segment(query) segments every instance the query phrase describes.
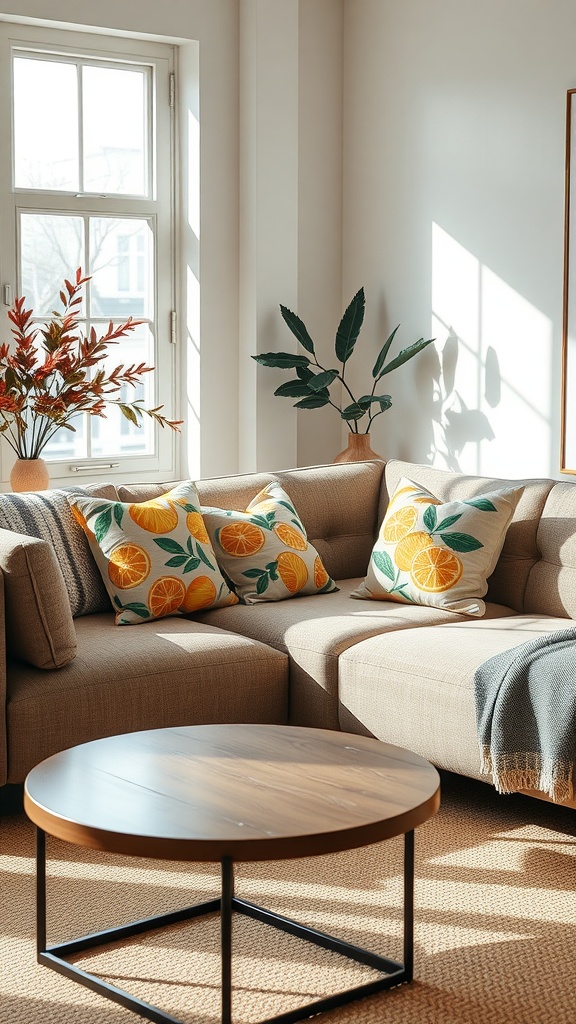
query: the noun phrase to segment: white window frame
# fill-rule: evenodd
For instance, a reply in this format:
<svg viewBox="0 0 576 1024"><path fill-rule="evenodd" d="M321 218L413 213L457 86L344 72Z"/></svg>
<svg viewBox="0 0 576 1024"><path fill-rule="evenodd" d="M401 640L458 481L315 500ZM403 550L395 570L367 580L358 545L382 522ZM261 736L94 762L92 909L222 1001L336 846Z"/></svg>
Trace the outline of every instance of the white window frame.
<svg viewBox="0 0 576 1024"><path fill-rule="evenodd" d="M143 218L155 223L155 281L153 333L155 344L152 405L164 405L163 412L170 418L179 419L176 382L178 374L175 328L176 306L175 212L177 203L174 82L176 50L170 45L120 37L105 37L75 31L46 29L3 23L0 27L0 135L7 143L0 153L0 341L11 341L10 326L6 313L15 295L20 294L17 222L21 211ZM113 195L107 196L15 188L13 184L12 147L12 60L17 51L30 51L49 56L81 56L119 66L144 65L152 68L152 143L149 164L152 198ZM136 481L169 480L177 477L180 434L154 424L155 452L149 455L122 455L106 458L49 460L51 486L60 486L85 480ZM9 447L0 438L0 473L2 490L6 487L14 457Z"/></svg>

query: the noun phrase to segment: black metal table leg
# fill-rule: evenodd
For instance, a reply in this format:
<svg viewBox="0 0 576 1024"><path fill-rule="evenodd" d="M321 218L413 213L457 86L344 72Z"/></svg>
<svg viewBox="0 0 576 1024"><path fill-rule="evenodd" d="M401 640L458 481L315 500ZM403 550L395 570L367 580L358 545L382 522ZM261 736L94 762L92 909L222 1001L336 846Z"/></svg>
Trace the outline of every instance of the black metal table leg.
<svg viewBox="0 0 576 1024"><path fill-rule="evenodd" d="M232 858L224 857L221 862L221 905L220 909L221 929L221 1024L231 1024L232 963L232 911L234 895L234 886L233 863Z"/></svg>
<svg viewBox="0 0 576 1024"><path fill-rule="evenodd" d="M414 944L414 830L405 834L404 841L404 943L403 953L404 967L407 982L413 980Z"/></svg>
<svg viewBox="0 0 576 1024"><path fill-rule="evenodd" d="M414 939L414 831L406 833L404 840L404 910L403 963L361 948L249 902L234 895L234 865L231 857L221 859L221 897L206 902L108 929L50 947L46 946L46 837L44 831L37 827L36 867L37 925L37 950L38 962L106 997L156 1024L182 1024L178 1019L114 986L70 963L66 957L115 941L219 911L221 936L221 1024L232 1024L232 922L235 911L378 971L377 978L261 1021L260 1024L292 1024L316 1014L411 981L413 977Z"/></svg>
<svg viewBox="0 0 576 1024"><path fill-rule="evenodd" d="M44 831L37 825L36 830L36 944L37 956L46 950L46 836Z"/></svg>

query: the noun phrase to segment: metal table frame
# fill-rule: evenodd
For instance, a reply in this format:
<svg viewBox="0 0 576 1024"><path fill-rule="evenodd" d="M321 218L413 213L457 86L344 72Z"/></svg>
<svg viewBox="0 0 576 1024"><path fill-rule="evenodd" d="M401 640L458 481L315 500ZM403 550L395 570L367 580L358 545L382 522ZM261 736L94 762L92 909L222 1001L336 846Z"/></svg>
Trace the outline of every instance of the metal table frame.
<svg viewBox="0 0 576 1024"><path fill-rule="evenodd" d="M45 832L37 826L36 863L37 932L37 959L39 963L77 982L157 1024L182 1024L178 1019L83 970L68 962L66 957L115 941L211 913L219 912L221 925L221 1024L232 1024L232 919L234 911L245 915L379 971L382 976L374 980L317 1000L260 1022L260 1024L289 1024L410 981L413 977L414 874L414 830L404 835L404 857L403 964L376 954L267 910L234 895L234 872L232 858L224 857L221 862L221 897L175 911L154 916L117 927L93 933L71 941L47 947L46 942L46 851Z"/></svg>

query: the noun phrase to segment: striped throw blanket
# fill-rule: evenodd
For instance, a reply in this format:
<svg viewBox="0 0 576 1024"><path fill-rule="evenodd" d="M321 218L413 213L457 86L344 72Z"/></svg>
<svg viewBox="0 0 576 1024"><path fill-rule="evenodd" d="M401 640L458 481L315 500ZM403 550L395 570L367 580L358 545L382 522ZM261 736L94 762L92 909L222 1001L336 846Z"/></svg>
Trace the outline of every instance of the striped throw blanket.
<svg viewBox="0 0 576 1024"><path fill-rule="evenodd" d="M66 583L73 617L111 609L111 604L82 528L75 520L68 501L68 495L75 494L90 495L94 489L90 484L87 488L75 486L39 492L31 492L24 494L0 494L0 528L39 538L52 544ZM115 490L108 485L95 485L103 495L115 497Z"/></svg>
<svg viewBox="0 0 576 1024"><path fill-rule="evenodd" d="M576 756L576 626L551 633L497 655L482 664L475 673L475 697L482 774L492 775L494 786L501 794L529 788L540 791L558 802L573 800L573 779Z"/></svg>

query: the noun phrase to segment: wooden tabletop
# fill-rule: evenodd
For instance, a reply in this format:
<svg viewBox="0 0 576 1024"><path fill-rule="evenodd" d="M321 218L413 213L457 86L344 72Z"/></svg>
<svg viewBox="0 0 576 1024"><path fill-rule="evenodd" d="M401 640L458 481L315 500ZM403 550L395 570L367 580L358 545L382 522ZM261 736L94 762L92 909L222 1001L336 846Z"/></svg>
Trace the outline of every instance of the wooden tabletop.
<svg viewBox="0 0 576 1024"><path fill-rule="evenodd" d="M363 846L410 831L435 814L440 804L439 778L435 769L420 756L372 738L340 732L285 726L249 725L206 725L144 731L92 741L54 755L32 769L25 782L24 807L31 820L51 835L81 846L125 854L175 860L214 861L226 856L242 861L305 857Z"/></svg>

